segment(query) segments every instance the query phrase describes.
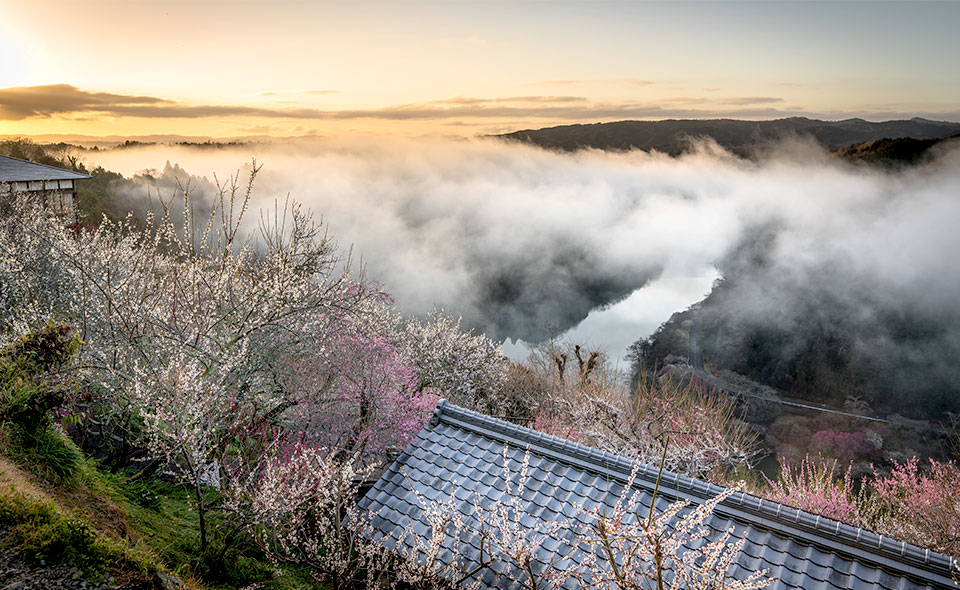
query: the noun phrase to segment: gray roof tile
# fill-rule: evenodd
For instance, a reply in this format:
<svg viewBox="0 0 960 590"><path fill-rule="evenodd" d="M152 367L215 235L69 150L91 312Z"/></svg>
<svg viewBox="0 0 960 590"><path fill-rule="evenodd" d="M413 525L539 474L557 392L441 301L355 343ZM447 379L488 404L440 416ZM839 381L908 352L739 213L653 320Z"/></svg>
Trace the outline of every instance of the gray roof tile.
<svg viewBox="0 0 960 590"><path fill-rule="evenodd" d="M408 525L424 537L429 531L411 486L415 486L425 499L448 499L453 492L465 522L476 524L474 493L478 494L482 503L492 504L506 497L502 455L506 446L514 490L525 453L529 448L528 481L522 497L524 527L540 530L543 523L579 517L575 505L613 509L633 467L632 459L620 457L494 419L441 401L430 422L361 501L361 507L375 513L374 526L382 535L397 534ZM718 506L706 523L716 535L732 527L734 539L746 538L737 562L727 574L743 579L758 569L770 568L770 575L780 578L775 588L858 589L872 587L899 589L955 588L949 576L949 558L856 528L745 494L735 493ZM723 491L722 487L664 471L656 503L661 510L680 498L697 505ZM542 541L536 559L560 567L584 561L588 548L575 549L576 542L568 528ZM654 466L641 466L634 484L642 504L648 508L658 472ZM504 563L483 574L482 581L489 588L515 588ZM479 553L479 537L464 534L462 552L475 562ZM691 542L692 549L704 541Z"/></svg>
<svg viewBox="0 0 960 590"><path fill-rule="evenodd" d="M16 182L50 180L66 180L90 178L89 175L77 173L59 168L31 162L7 156L0 156L0 182Z"/></svg>

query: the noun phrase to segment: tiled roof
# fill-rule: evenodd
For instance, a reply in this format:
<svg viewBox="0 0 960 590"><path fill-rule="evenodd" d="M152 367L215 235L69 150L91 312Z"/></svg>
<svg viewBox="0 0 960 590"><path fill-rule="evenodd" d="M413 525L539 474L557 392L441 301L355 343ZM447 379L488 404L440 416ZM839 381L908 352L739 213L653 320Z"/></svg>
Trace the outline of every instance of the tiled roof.
<svg viewBox="0 0 960 590"><path fill-rule="evenodd" d="M427 500L449 498L454 491L460 512L468 523L477 524L473 506L475 490L483 501L493 503L506 497L502 455L506 446L512 474L518 471L529 448L528 481L523 495L524 525L536 530L537 523L569 519L577 515L574 505L614 507L634 465L634 461L502 421L440 401L431 420L360 502L362 508L372 511L377 536L397 535L409 525L422 537L430 533L423 512L413 491L413 486ZM813 589L876 588L899 589L956 588L951 579L948 557L848 525L737 491L720 504L705 523L716 534L733 527L733 537L747 539L730 575L740 579L767 567L770 576L780 578L772 587ZM698 504L723 492L725 488L666 471L662 475L656 502L659 511L680 498ZM580 561L567 549L575 544L569 527L555 534L569 539L549 538L542 545L537 559L568 558ZM643 502L648 508L657 477L657 468L642 465L633 486L641 492ZM482 581L487 588L508 588L516 586L487 568ZM479 559L476 537L466 540L462 553L475 563Z"/></svg>
<svg viewBox="0 0 960 590"><path fill-rule="evenodd" d="M0 156L0 182L14 182L50 180L69 180L90 178L90 176L50 166L35 163L7 156Z"/></svg>

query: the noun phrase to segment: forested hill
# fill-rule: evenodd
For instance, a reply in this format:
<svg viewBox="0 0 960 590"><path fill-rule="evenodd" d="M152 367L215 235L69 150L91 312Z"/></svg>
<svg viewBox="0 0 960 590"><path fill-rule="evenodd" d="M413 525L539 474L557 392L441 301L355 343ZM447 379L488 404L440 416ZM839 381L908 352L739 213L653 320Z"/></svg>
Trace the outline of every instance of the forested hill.
<svg viewBox="0 0 960 590"><path fill-rule="evenodd" d="M676 313L653 334L631 345L635 373L640 367L657 370L672 357L688 358L691 331L697 329L701 359L709 371L731 371L797 399L840 408L850 399L859 400L873 412L886 415L894 413L935 422L946 420L947 412L960 412L960 318L949 300L942 305L918 304L916 291L890 289L877 278L834 260L806 268L787 267L774 255L779 237L768 227L745 236L740 246L717 263L722 279L717 281L709 295L690 309Z"/></svg>
<svg viewBox="0 0 960 590"><path fill-rule="evenodd" d="M890 167L901 167L920 163L926 161L932 152L932 148L939 146L938 150L953 149L955 145L960 145L960 133L944 138L914 138L910 137L890 138L884 138L876 141L857 143L838 149L835 153L842 158L855 162L861 162Z"/></svg>
<svg viewBox="0 0 960 590"><path fill-rule="evenodd" d="M688 148L691 138L709 137L725 148L738 153L748 151L754 146L784 138L798 136L811 136L829 150L836 150L856 143L871 142L886 138L941 138L960 133L960 123L919 119L872 122L857 118L838 121L826 121L797 117L768 121L750 121L727 119L703 120L625 121L605 123L567 125L533 130L524 130L498 136L503 138L534 144L545 148L571 151L584 148L616 150L641 149L677 154Z"/></svg>

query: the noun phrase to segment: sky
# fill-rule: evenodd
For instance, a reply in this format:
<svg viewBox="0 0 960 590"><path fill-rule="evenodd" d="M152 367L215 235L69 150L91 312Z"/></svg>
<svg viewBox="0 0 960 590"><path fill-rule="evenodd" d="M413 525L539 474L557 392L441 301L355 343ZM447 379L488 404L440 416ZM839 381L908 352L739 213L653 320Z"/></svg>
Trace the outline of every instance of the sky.
<svg viewBox="0 0 960 590"><path fill-rule="evenodd" d="M916 117L960 121L960 72L954 63L959 53L960 2L561 2L331 2L296 0L41 1L0 0L0 135L54 135L135 136L156 134L217 137L382 135L463 137L563 124L631 119L708 118L770 119L793 116L879 120Z"/></svg>

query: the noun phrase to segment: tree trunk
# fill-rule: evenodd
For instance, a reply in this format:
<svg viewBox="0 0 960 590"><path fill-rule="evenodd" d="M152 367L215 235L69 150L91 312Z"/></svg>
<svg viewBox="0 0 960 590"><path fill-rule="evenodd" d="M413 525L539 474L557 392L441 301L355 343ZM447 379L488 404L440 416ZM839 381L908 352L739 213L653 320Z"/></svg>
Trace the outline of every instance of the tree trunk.
<svg viewBox="0 0 960 590"><path fill-rule="evenodd" d="M202 487L198 478L194 478L194 486L198 512L200 536L200 551L201 555L205 554L207 549L207 541L205 515L205 511L206 509L203 498Z"/></svg>

